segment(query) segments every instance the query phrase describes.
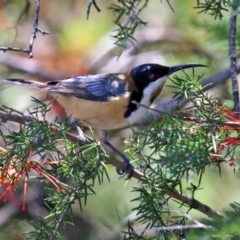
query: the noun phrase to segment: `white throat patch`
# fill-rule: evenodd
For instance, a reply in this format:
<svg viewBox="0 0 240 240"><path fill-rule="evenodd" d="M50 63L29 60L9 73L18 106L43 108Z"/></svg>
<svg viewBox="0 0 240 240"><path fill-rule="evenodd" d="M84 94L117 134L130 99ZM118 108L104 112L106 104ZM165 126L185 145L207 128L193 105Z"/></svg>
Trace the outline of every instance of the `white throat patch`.
<svg viewBox="0 0 240 240"><path fill-rule="evenodd" d="M140 120L141 118L145 116L149 109L148 109L151 105L151 99L152 95L156 89L160 88L159 87L164 85L166 81L168 76L163 76L165 77L162 77L153 82L152 82L144 89L142 99L141 98L140 104L145 106L147 107L139 106L138 106L136 110L133 112L131 114L126 120L129 124L133 124Z"/></svg>

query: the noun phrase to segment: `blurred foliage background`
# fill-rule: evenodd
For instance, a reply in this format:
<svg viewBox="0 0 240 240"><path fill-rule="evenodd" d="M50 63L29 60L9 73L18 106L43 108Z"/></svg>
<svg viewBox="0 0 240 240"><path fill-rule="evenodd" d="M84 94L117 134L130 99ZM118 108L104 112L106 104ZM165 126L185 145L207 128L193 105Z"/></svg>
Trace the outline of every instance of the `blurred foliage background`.
<svg viewBox="0 0 240 240"><path fill-rule="evenodd" d="M164 65L174 65L194 62L208 65L209 69L204 69L205 77L209 77L214 74L229 67L228 48L229 11L225 13L220 21L206 14L199 14L196 1L188 0L182 1L170 0L174 13L170 7L167 1L149 1L147 8L142 11L139 17L148 24L138 28L133 36L136 40L134 47L131 43L126 43L126 48L119 57L119 49L115 44L116 27L113 22L115 17L109 8L111 3L107 1L96 1L102 12L99 12L92 6L88 21L86 17L87 1L77 0L60 1L56 0L41 0L39 27L51 34L43 36L38 32L33 51L34 57L29 60L26 54L11 52L0 52L0 66L1 78L11 78L36 79L40 81L44 81L78 75L111 72L124 72L140 64L147 63L158 63ZM135 207L135 203L130 202L136 193L131 192L133 186L139 183L134 179L127 183L117 175L114 168L109 167L110 183L106 180L104 184L95 187L96 195L88 198L87 205L81 214L77 205L73 215L75 226L67 227L65 233L64 239L121 239L121 231L127 222L127 218L135 217L131 209ZM34 14L34 4L32 0L28 13L19 17L27 2L23 0L0 0L0 46L24 47L28 45L31 33ZM224 210L230 202L240 200L239 188L240 184L236 175L231 167L226 164L222 169L221 178L215 178L218 174L218 169L210 168L206 173L203 184L204 188L196 193L197 199L217 210ZM0 239L24 239L26 236L19 234L32 228L25 220L37 220L39 215L43 217L47 215L47 210L44 206L41 194L33 201L29 200L27 211L22 212L20 208L13 207L13 203L9 202L0 206ZM43 101L47 96L22 87L1 85L0 103L24 112L33 105L30 96L35 95ZM231 93L230 82L227 81L209 90L210 94L219 96L219 101L229 107L233 106ZM112 134L112 142L122 148L124 139L131 136L131 131L126 129ZM157 101L164 102L172 98L172 89L166 86ZM49 120L55 119L56 113L64 119L64 111L60 109L53 109L49 114ZM36 181L32 181L32 187L39 195L42 185ZM198 218L206 217L196 211L194 216ZM198 74L202 73L202 69L195 69ZM238 34L237 39L238 48L240 39Z"/></svg>

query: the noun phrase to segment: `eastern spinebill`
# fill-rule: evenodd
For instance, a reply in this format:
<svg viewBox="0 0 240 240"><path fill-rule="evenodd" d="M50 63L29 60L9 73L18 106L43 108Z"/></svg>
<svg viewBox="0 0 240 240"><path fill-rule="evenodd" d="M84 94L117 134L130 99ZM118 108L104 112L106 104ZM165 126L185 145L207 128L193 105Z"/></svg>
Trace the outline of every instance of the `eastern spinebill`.
<svg viewBox="0 0 240 240"><path fill-rule="evenodd" d="M93 75L77 76L58 81L42 82L22 80L23 79L6 79L4 82L26 86L40 89L42 91L46 91L52 96L61 104L69 115L80 120L82 125L105 131L124 128L137 122L148 113L148 109L156 98L161 92L164 85L169 75L177 71L188 68L201 67L207 67L201 64L186 64L169 67L156 64L142 64L125 73L110 73ZM106 139L103 141L115 151L116 150ZM130 165L129 161L124 157L126 168Z"/></svg>

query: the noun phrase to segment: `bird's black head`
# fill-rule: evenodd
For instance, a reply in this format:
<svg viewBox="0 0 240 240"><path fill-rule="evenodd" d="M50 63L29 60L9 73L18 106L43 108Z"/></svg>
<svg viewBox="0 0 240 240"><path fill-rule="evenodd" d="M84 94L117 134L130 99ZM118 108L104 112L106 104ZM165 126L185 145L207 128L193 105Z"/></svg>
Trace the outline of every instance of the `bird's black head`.
<svg viewBox="0 0 240 240"><path fill-rule="evenodd" d="M130 73L131 76L140 92L143 92L146 87L152 82L153 82L162 77L167 76L170 68L169 67L156 64L143 64L132 69Z"/></svg>
<svg viewBox="0 0 240 240"><path fill-rule="evenodd" d="M165 82L166 77L175 72L183 69L197 67L207 67L207 66L200 64L187 64L179 65L171 67L164 66L157 64L143 64L132 69L130 73L131 76L138 89L142 92L144 91L149 84L158 81L162 78L163 78L163 82ZM161 84L161 80L159 83Z"/></svg>
<svg viewBox="0 0 240 240"><path fill-rule="evenodd" d="M132 91L130 97L128 106L124 116L126 117L131 124L137 121L145 114L147 110L145 111L140 108L138 109L137 105L132 102L135 101L149 107L156 98L160 93L169 75L179 70L187 68L200 67L206 67L205 65L197 64L185 64L172 67L169 67L156 64L146 64L133 68L130 72L131 79L129 82L130 90ZM137 113L134 116L133 112Z"/></svg>

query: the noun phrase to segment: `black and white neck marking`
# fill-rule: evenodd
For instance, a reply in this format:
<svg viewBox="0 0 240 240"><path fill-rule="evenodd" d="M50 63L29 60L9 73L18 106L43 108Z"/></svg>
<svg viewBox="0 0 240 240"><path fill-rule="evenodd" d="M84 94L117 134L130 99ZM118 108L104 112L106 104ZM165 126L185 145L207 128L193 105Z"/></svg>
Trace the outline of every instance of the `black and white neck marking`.
<svg viewBox="0 0 240 240"><path fill-rule="evenodd" d="M155 100L156 99L152 99L152 95L159 87L164 85L166 81L168 76L164 76L160 78L153 82L150 82L148 86L144 89L142 93L139 93L133 92L131 96L130 101L131 101L128 106L128 108L125 114L126 120L129 124L133 124L140 120L141 118L145 116L149 109L148 109L151 105L153 100ZM135 104L131 102L133 101L139 102L141 105L145 105L143 106L138 106Z"/></svg>
<svg viewBox="0 0 240 240"><path fill-rule="evenodd" d="M199 64L184 64L171 67L164 66L157 64L144 64L137 67L131 70L130 74L135 84L137 89L139 90L138 93L132 93L130 101L125 114L126 121L130 124L134 123L141 119L148 111L148 109L157 96L161 93L162 88L166 81L168 76L177 71L189 68L200 67L206 67L205 65ZM136 105L134 106L132 102L133 100L138 102L142 105L147 106L145 107Z"/></svg>

